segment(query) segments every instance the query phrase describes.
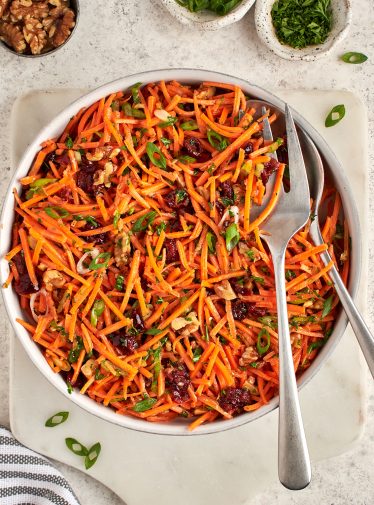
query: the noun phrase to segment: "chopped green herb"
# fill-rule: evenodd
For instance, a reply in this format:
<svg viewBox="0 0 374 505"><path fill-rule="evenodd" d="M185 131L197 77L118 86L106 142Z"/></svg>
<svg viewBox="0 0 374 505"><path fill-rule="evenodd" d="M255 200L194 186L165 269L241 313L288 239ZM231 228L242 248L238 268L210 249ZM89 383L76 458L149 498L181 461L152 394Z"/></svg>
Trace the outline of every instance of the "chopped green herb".
<svg viewBox="0 0 374 505"><path fill-rule="evenodd" d="M287 281L289 281L296 277L296 275L294 271L290 270L286 270L285 275Z"/></svg>
<svg viewBox="0 0 374 505"><path fill-rule="evenodd" d="M254 261L255 259L255 251L254 253L253 249L248 249L250 250L246 251L246 254L251 261Z"/></svg>
<svg viewBox="0 0 374 505"><path fill-rule="evenodd" d="M150 224L152 224L152 223L157 215L157 211L150 211L136 220L132 228L133 233L134 232L138 232L145 231Z"/></svg>
<svg viewBox="0 0 374 505"><path fill-rule="evenodd" d="M68 354L68 360L70 364L77 362L79 355L81 351L84 347L83 343L82 338L78 336L76 340L76 346L71 349Z"/></svg>
<svg viewBox="0 0 374 505"><path fill-rule="evenodd" d="M162 143L166 146L168 146L172 144L172 140L169 139L164 137L160 137L162 138L160 139Z"/></svg>
<svg viewBox="0 0 374 505"><path fill-rule="evenodd" d="M153 406L157 401L157 399L148 397L143 400L139 402L134 405L133 410L136 412L143 412L148 410L152 408Z"/></svg>
<svg viewBox="0 0 374 505"><path fill-rule="evenodd" d="M53 207L45 207L44 210L47 214L48 215L54 219L58 219L66 217L70 215L70 213L66 210L60 207L56 206L51 206Z"/></svg>
<svg viewBox="0 0 374 505"><path fill-rule="evenodd" d="M252 274L251 279L256 282L257 282L262 285L263 285L265 281L264 282L264 278L256 276L253 276Z"/></svg>
<svg viewBox="0 0 374 505"><path fill-rule="evenodd" d="M368 60L368 58L365 54L358 52L348 52L341 56L342 61L352 64L359 64L363 63Z"/></svg>
<svg viewBox="0 0 374 505"><path fill-rule="evenodd" d="M74 143L71 137L69 136L68 136L65 142L65 144L68 149L72 149L74 145Z"/></svg>
<svg viewBox="0 0 374 505"><path fill-rule="evenodd" d="M118 210L116 210L114 214L113 223L114 228L117 229L118 227L118 222L120 218L120 214Z"/></svg>
<svg viewBox="0 0 374 505"><path fill-rule="evenodd" d="M72 394L73 390L72 384L71 384L69 380L66 381L68 382L66 382L68 394Z"/></svg>
<svg viewBox="0 0 374 505"><path fill-rule="evenodd" d="M160 224L156 226L156 232L158 236L160 236L162 231L166 229L166 224L165 222L161 222Z"/></svg>
<svg viewBox="0 0 374 505"><path fill-rule="evenodd" d="M177 3L187 9L191 12L199 12L203 10L209 10L221 16L224 16L237 6L242 0L176 0Z"/></svg>
<svg viewBox="0 0 374 505"><path fill-rule="evenodd" d="M124 290L123 289L124 283L124 276L122 275L118 275L116 279L115 288L115 290L120 291Z"/></svg>
<svg viewBox="0 0 374 505"><path fill-rule="evenodd" d="M157 335L161 333L162 333L163 330L161 330L157 328L151 328L147 330L146 330L145 334L150 335Z"/></svg>
<svg viewBox="0 0 374 505"><path fill-rule="evenodd" d="M141 82L137 82L136 84L131 87L131 91L134 105L135 104L137 104L141 103L141 100L139 94L139 89L142 84Z"/></svg>
<svg viewBox="0 0 374 505"><path fill-rule="evenodd" d="M343 119L345 115L345 105L344 107L343 103L332 108L325 120L325 127L330 127L335 125Z"/></svg>
<svg viewBox="0 0 374 505"><path fill-rule="evenodd" d="M156 166L165 170L167 166L166 159L159 149L154 143L150 142L148 142L146 146L146 151L149 158L152 163Z"/></svg>
<svg viewBox="0 0 374 505"><path fill-rule="evenodd" d="M194 363L198 362L200 360L203 350L201 347L197 347L194 351L193 353L193 357L192 359Z"/></svg>
<svg viewBox="0 0 374 505"><path fill-rule="evenodd" d="M273 24L277 36L280 42L295 48L303 48L307 46L321 44L326 40L330 32L332 24L332 17L331 0L276 0L273 5L271 12Z"/></svg>
<svg viewBox="0 0 374 505"><path fill-rule="evenodd" d="M134 117L138 119L143 119L145 118L145 114L142 109L132 108L131 105L127 102L122 105L122 109L126 116ZM133 141L134 143L134 138Z"/></svg>
<svg viewBox="0 0 374 505"><path fill-rule="evenodd" d="M57 426L61 424L67 420L69 416L69 412L65 411L64 411L56 413L52 416L45 422L45 426L48 427L53 427Z"/></svg>
<svg viewBox="0 0 374 505"><path fill-rule="evenodd" d="M178 204L180 203L186 198L187 194L186 190L184 189L178 189L175 191L176 199L176 203Z"/></svg>

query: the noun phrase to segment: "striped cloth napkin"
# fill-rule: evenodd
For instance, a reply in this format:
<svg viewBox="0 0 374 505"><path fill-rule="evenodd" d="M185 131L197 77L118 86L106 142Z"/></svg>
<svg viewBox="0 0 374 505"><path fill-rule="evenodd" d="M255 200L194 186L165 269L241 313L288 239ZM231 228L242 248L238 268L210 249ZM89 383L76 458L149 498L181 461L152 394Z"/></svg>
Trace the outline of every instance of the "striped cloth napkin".
<svg viewBox="0 0 374 505"><path fill-rule="evenodd" d="M0 505L79 505L78 499L65 479L55 467L45 458L21 445L5 427L0 426Z"/></svg>

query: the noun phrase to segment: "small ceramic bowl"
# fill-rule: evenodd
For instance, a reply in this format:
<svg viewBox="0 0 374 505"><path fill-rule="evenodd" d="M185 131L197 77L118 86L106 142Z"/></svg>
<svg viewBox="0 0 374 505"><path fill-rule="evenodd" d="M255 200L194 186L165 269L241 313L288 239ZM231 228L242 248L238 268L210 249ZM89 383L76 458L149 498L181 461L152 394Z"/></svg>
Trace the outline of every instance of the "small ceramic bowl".
<svg viewBox="0 0 374 505"><path fill-rule="evenodd" d="M208 11L204 11L197 13L190 12L188 9L178 4L176 0L159 0L171 14L179 21L184 24L204 30L208 31L222 28L238 21L245 15L255 2L255 0L242 0L234 9L224 16L220 16Z"/></svg>
<svg viewBox="0 0 374 505"><path fill-rule="evenodd" d="M352 13L350 0L331 0L332 16L332 29L327 39L323 44L310 46L302 49L293 48L285 44L281 44L276 35L272 20L271 11L275 0L257 0L255 11L255 20L257 32L259 37L270 50L282 58L290 60L296 60L313 61L331 52L335 45L342 41L348 32L351 23Z"/></svg>
<svg viewBox="0 0 374 505"><path fill-rule="evenodd" d="M19 53L7 44L0 40L0 46L4 47L7 51L13 54L21 57L30 58L37 58L50 55L55 53L67 44L71 39L76 30L78 23L80 12L79 0L70 0L70 8L74 11L75 15L75 25L71 31L69 36L64 43L57 47L51 50L44 53L38 54L29 54Z"/></svg>

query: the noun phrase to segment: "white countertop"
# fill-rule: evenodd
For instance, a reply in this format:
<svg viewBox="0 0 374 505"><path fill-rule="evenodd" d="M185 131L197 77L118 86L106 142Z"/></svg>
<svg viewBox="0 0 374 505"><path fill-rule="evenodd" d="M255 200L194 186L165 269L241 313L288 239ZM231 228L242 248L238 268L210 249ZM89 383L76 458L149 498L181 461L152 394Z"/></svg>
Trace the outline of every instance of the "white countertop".
<svg viewBox="0 0 374 505"><path fill-rule="evenodd" d="M355 92L367 105L370 124L369 131L370 167L374 167L374 102L372 98L374 47L374 14L371 0L353 0L353 23L348 37L332 54L321 60L311 63L289 62L272 55L259 41L255 31L252 11L240 22L217 32L200 33L177 23L155 0L82 0L79 26L71 41L54 55L38 59L27 59L14 56L0 47L0 157L1 182L0 195L2 201L10 176L9 143L9 118L13 101L22 93L36 89L79 87L93 87L124 75L157 68L178 67L203 68L225 72L241 77L267 88L345 89ZM368 505L373 502L374 492L374 399L372 385L366 433L353 452L314 465L312 486L302 492L290 493L277 484L253 501L253 505ZM59 465L84 505L94 503L98 505L124 503L108 490L84 474L63 465ZM10 325L1 305L0 349L0 424L8 425L8 338ZM371 168L370 179L369 254L372 265L374 250L374 168ZM370 57L364 65L349 65L339 61L338 55L351 50L362 51ZM369 301L374 297L374 272L369 267ZM369 303L369 325L374 331L374 305Z"/></svg>

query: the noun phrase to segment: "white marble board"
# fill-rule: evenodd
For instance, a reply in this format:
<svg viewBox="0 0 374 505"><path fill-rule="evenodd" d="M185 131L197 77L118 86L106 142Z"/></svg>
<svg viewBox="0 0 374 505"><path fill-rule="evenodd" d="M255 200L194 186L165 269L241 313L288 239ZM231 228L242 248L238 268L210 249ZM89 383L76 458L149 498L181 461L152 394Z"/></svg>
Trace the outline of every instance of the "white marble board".
<svg viewBox="0 0 374 505"><path fill-rule="evenodd" d="M127 430L98 419L71 403L47 382L26 356L18 341L11 337L10 412L12 431L23 444L45 455L83 470L82 461L67 450L64 443L65 437L73 437L88 445L100 440L103 449L98 462L88 472L112 489L129 505L141 505L150 502L155 505L188 505L229 505L249 504L254 495L276 481L277 411L245 426L219 434L187 438L158 436ZM352 331L349 327L335 352L315 378L303 389L300 396L305 426L312 459L317 460L337 455L351 448L361 435L366 415L366 396L365 389L366 369ZM335 91L283 91L278 93L307 118L323 135L330 144L347 172L357 199L363 234L366 235L367 177L366 112L360 101L351 92ZM36 132L43 125L68 103L81 94L81 90L58 90L32 93L19 98L13 108L11 133L13 170L25 148ZM324 129L323 120L331 107L339 103L346 103L347 117L336 128ZM53 429L44 428L44 422L49 416L60 410L69 410L69 421ZM367 271L367 244L363 244L363 280ZM366 287L362 286L358 303L363 311L366 297Z"/></svg>

